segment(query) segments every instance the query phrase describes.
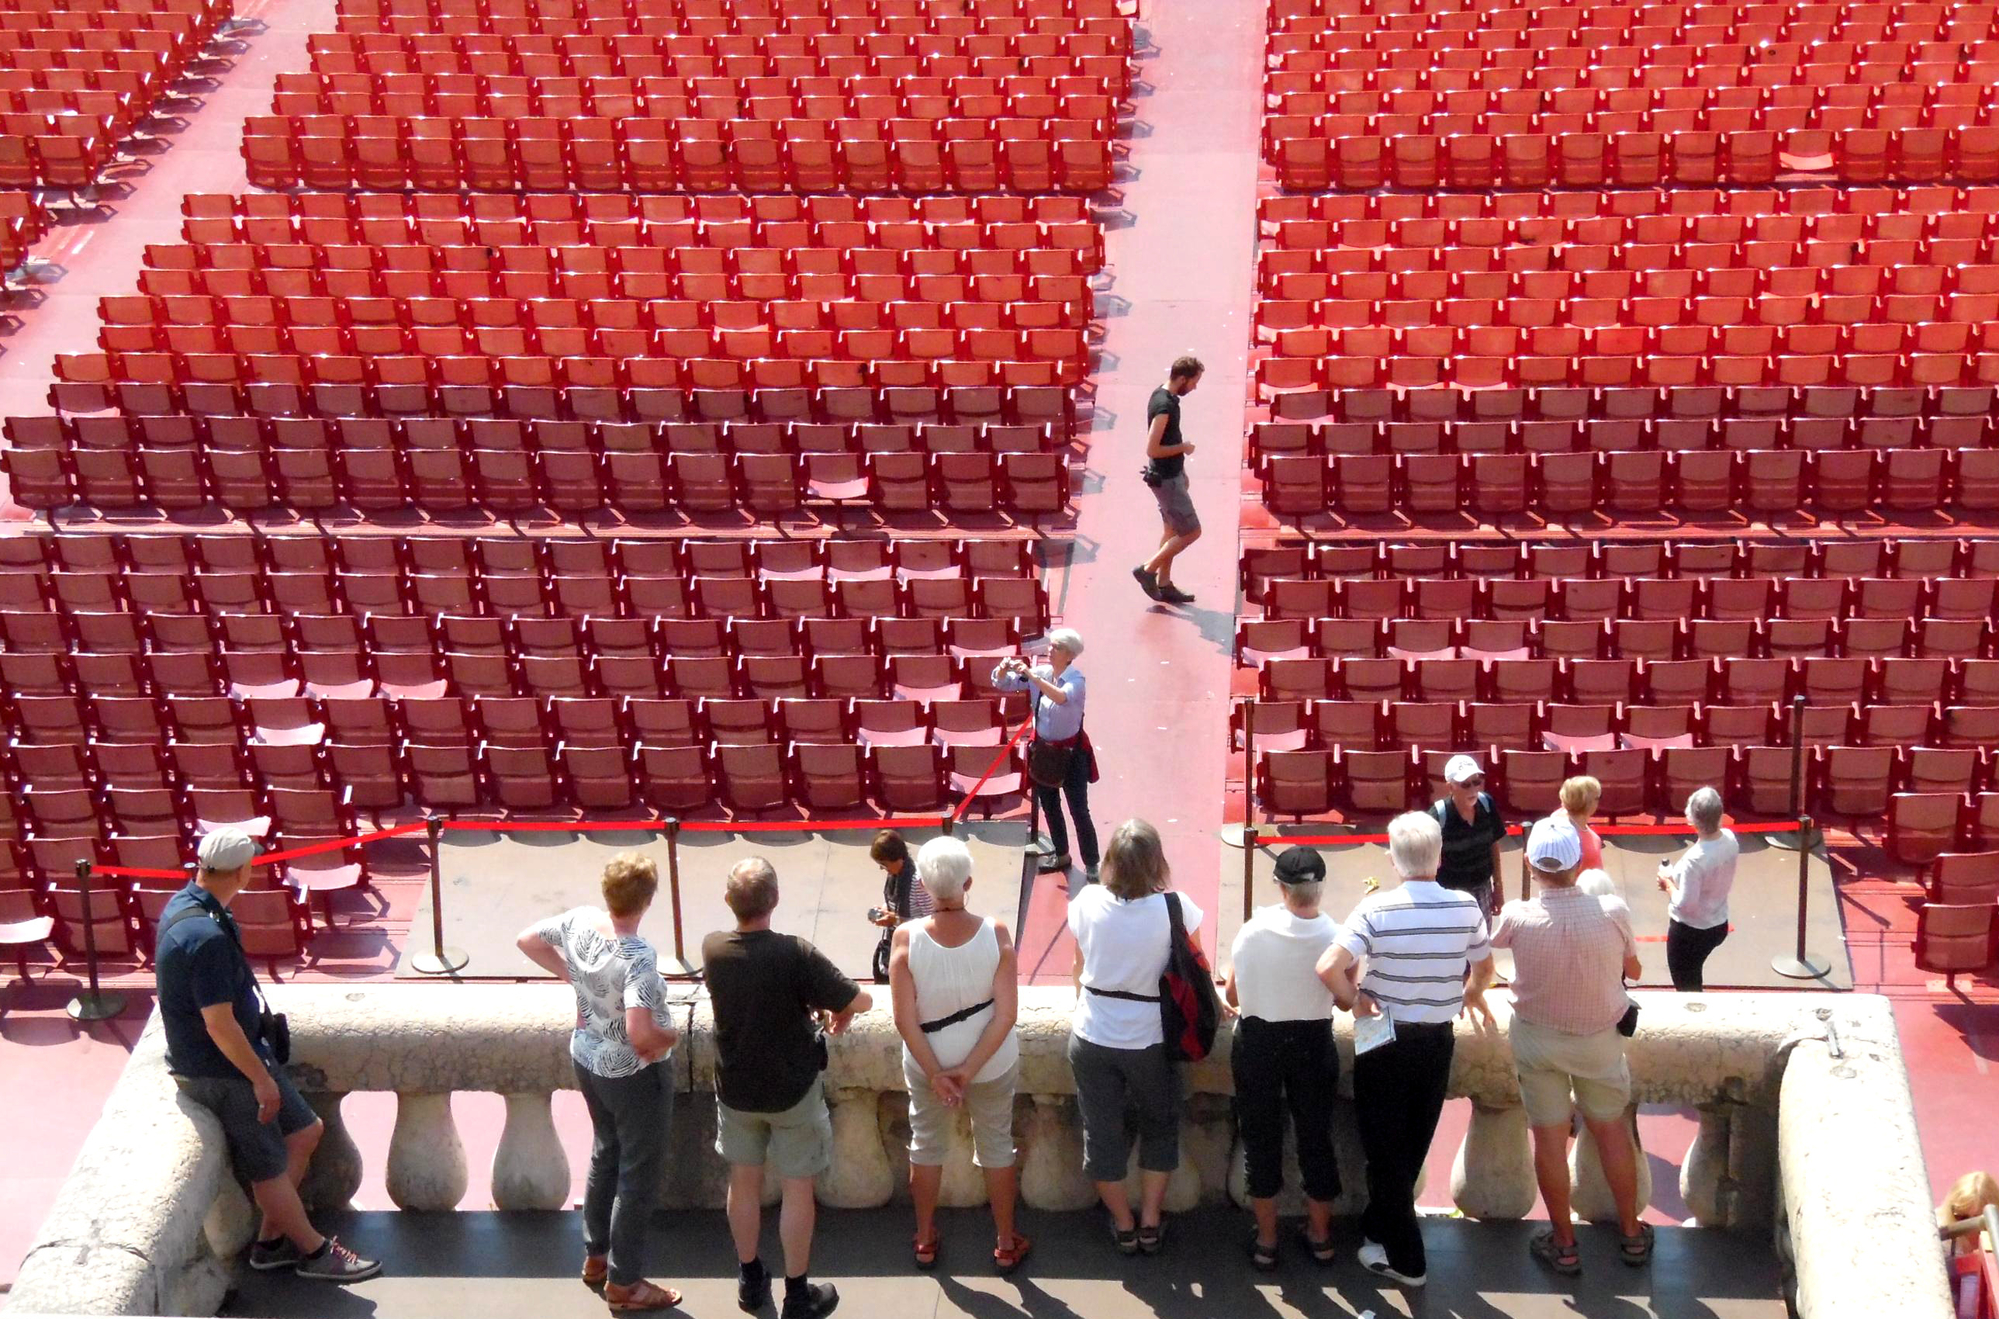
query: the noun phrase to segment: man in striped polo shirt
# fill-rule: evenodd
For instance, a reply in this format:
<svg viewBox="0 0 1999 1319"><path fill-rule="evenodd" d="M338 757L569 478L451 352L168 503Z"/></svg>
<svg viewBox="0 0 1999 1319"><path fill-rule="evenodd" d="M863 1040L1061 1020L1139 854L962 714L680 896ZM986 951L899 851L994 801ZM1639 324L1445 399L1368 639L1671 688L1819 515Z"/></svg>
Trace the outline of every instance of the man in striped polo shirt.
<svg viewBox="0 0 1999 1319"><path fill-rule="evenodd" d="M1362 1220L1364 1239L1358 1260L1373 1273L1405 1286L1418 1288L1426 1282L1426 1257L1415 1205L1415 1181L1425 1161L1445 1100L1454 1049L1454 1019L1463 1011L1483 1031L1495 1025L1482 995L1494 975L1485 914L1477 897L1436 883L1443 840L1437 819L1417 811L1398 816L1388 827L1390 859L1403 883L1368 895L1358 904L1319 963L1319 974L1339 1005L1359 1018L1386 1017L1394 1037L1356 1055L1354 1075L1357 1126L1366 1157L1369 1201Z"/></svg>

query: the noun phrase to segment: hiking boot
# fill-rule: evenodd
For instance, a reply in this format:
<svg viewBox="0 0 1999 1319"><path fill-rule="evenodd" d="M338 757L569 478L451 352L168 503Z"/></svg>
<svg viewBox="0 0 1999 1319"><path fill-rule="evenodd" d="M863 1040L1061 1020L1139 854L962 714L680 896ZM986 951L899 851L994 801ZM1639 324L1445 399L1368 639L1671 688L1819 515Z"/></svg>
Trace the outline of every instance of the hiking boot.
<svg viewBox="0 0 1999 1319"><path fill-rule="evenodd" d="M816 1283L809 1285L800 1292L787 1294L781 1312L781 1319L822 1319L833 1312L838 1306L839 1298L837 1291L831 1284Z"/></svg>
<svg viewBox="0 0 1999 1319"><path fill-rule="evenodd" d="M295 1269L297 1276L339 1283L352 1283L366 1280L380 1274L381 1264L379 1260L366 1259L340 1244L335 1238L328 1237L322 1250L317 1256L301 1258Z"/></svg>
<svg viewBox="0 0 1999 1319"><path fill-rule="evenodd" d="M1156 600L1160 599L1159 589L1153 573L1143 566L1133 568L1133 575L1147 596L1152 599Z"/></svg>

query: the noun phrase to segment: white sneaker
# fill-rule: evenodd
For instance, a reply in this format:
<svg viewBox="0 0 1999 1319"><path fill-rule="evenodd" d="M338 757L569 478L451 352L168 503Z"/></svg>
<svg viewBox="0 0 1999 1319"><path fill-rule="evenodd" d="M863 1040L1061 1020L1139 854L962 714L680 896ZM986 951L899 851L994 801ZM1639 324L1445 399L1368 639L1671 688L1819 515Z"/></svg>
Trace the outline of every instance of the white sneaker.
<svg viewBox="0 0 1999 1319"><path fill-rule="evenodd" d="M1358 1252L1358 1262L1370 1272L1400 1285L1414 1289L1423 1287L1427 1280L1427 1274L1406 1275L1395 1270L1389 1263L1385 1248L1369 1239L1364 1241Z"/></svg>

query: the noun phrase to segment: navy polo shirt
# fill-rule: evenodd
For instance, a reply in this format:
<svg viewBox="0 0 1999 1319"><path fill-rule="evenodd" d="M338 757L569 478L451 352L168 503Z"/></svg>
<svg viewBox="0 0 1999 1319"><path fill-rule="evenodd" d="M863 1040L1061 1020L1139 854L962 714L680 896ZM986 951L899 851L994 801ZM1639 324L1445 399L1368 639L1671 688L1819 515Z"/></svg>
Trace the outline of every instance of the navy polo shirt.
<svg viewBox="0 0 1999 1319"><path fill-rule="evenodd" d="M242 1078L243 1074L212 1041L201 1008L222 1003L233 1003L235 1018L254 1047L268 1064L273 1061L260 1037L260 1007L253 970L237 944L233 920L218 900L192 881L166 905L159 922L161 930L180 913L196 906L208 914L182 920L158 940L155 955L157 997L167 1044L168 1062L173 1073L189 1077Z"/></svg>

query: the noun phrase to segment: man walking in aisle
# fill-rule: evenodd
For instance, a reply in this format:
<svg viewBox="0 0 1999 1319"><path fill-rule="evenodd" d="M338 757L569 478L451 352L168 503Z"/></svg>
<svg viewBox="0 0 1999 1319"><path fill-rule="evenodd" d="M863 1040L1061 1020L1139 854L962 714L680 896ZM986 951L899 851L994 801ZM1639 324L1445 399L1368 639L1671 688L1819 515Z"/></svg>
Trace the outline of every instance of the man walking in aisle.
<svg viewBox="0 0 1999 1319"><path fill-rule="evenodd" d="M1190 354L1172 362L1167 382L1153 392L1147 408L1148 430L1146 454L1148 461L1142 477L1153 491L1165 526L1159 548L1151 559L1132 571L1149 598L1169 604L1190 604L1196 597L1177 588L1170 579L1173 560L1201 536L1201 525L1190 494L1184 459L1194 452L1195 446L1182 440L1179 400L1198 386L1205 366Z"/></svg>

